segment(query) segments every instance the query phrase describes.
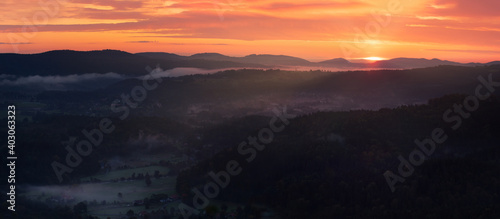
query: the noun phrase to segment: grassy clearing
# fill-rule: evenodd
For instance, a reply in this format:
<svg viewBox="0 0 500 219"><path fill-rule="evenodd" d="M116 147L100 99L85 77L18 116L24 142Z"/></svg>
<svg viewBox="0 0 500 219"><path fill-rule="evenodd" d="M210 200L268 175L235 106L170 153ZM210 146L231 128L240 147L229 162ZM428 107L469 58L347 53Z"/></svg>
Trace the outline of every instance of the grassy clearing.
<svg viewBox="0 0 500 219"><path fill-rule="evenodd" d="M136 214L145 210L145 206L133 206L134 200L142 200L149 197L153 194L166 194L171 195L175 194L176 177L161 177L157 179L153 176L155 171L159 171L160 174L165 175L170 171L166 166L149 166L119 170L115 170L108 173L97 174L90 177L81 178L81 182L90 182L90 178L97 178L106 182L96 183L85 183L61 186L40 186L28 188L26 193L20 194L25 197L43 202L49 199L59 199L66 197L74 198L73 202L67 203L70 207L81 201L88 201L89 214L105 218L118 218L129 210L133 210ZM152 183L148 188L144 179L140 180L129 180L114 182L110 181L122 178L128 178L134 173L136 175L149 173ZM152 205L148 211L157 210L163 206ZM168 209L171 207L177 207L178 201L167 205ZM119 198L118 193L122 193L122 198ZM107 201L105 205L101 204L103 201ZM163 156L157 156L159 160ZM95 201L98 204L90 204Z"/></svg>
<svg viewBox="0 0 500 219"><path fill-rule="evenodd" d="M87 200L89 202L95 200L100 204L104 199L108 204L116 201L124 203L131 203L135 200L143 199L149 197L153 194L165 193L170 195L175 193L176 177L163 177L159 179L152 178L152 183L148 188L143 180L115 182L94 183L64 186L42 186L29 188L27 193L21 194L34 200L38 200L43 201L47 198L52 197L60 197L64 195L73 197L76 203ZM122 193L123 197L121 199L118 197L118 193Z"/></svg>

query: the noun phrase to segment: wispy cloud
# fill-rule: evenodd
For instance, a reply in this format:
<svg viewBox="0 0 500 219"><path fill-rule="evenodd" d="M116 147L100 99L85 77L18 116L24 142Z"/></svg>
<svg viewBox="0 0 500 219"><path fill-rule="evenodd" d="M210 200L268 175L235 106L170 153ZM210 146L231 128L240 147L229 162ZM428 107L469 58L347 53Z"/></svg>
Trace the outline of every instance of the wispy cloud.
<svg viewBox="0 0 500 219"><path fill-rule="evenodd" d="M447 49L427 49L430 51L451 52L455 52L470 53L479 53L496 54L500 54L500 51L492 50L465 50Z"/></svg>
<svg viewBox="0 0 500 219"><path fill-rule="evenodd" d="M7 42L0 42L0 45L12 44L17 45L34 44L30 42L11 42L13 43Z"/></svg>
<svg viewBox="0 0 500 219"><path fill-rule="evenodd" d="M127 41L127 43L158 43L158 41Z"/></svg>

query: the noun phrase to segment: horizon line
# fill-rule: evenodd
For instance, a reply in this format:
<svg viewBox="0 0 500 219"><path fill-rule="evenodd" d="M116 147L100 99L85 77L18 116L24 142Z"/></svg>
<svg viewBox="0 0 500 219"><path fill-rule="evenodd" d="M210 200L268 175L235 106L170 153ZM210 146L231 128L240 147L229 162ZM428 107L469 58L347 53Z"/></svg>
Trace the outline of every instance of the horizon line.
<svg viewBox="0 0 500 219"><path fill-rule="evenodd" d="M374 56L366 57L347 58L341 57L337 57L325 59L313 58L303 58L301 57L282 54L278 54L262 53L263 54L254 53L242 56L232 55L228 55L218 52L200 52L189 54L183 54L161 51L151 51L135 52L135 53L123 50L117 49L109 49L87 50L61 49L56 49L52 50L46 50L42 52L25 53L21 52L14 52L0 53L1 54L9 54L32 55L41 54L49 52L58 51L63 51L86 52L111 51L116 51L123 52L131 54L150 53L159 53L172 54L185 57L188 57L199 54L216 54L234 58L242 58L247 57L253 55L263 55L280 56L284 56L302 59L307 61L316 63L336 59L343 59L349 61L357 61L361 60L361 62L372 62L385 61L403 58L404 59L419 59L432 60L436 59L442 61L446 61L458 63L463 64L474 64L472 63L484 64L493 62L500 61L500 59L490 61L486 62L464 62L454 61L447 59L436 58L410 57L397 57L391 58ZM370 58L381 58L378 60L370 60ZM323 60L321 61L311 61L313 60Z"/></svg>

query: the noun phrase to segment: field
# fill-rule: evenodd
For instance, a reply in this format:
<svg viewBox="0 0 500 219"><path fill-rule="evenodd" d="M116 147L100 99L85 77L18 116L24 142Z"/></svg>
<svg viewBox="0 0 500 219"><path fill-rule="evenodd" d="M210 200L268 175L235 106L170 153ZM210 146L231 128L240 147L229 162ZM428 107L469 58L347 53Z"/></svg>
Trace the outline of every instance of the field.
<svg viewBox="0 0 500 219"><path fill-rule="evenodd" d="M106 174L98 174L91 177L105 181L98 183L84 183L72 185L60 186L49 186L29 187L27 193L21 194L30 199L45 202L51 204L65 204L72 206L81 201L87 201L88 205L88 213L97 216L104 218L108 217L117 218L120 214L125 214L128 210L132 210L137 213L145 210L145 206L133 206L134 200L142 200L149 197L153 194L164 194L171 195L175 194L176 177L172 177L164 176L157 179L153 177L154 171L158 170L162 174L168 173L169 169L161 166L150 166L146 167L111 171ZM144 179L138 180L128 180L113 182L111 180L118 179L122 177L126 178L130 177L134 173L150 173L152 184L147 186ZM150 210L154 210L163 206L151 206ZM89 181L89 177L81 178L82 182ZM178 202L169 204L175 207ZM121 199L117 194L122 193Z"/></svg>

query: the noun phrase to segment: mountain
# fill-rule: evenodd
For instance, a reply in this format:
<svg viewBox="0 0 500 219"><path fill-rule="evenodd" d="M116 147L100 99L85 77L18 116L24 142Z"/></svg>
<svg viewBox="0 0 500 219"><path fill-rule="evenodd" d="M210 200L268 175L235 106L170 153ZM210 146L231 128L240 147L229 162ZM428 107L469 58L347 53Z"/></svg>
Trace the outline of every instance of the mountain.
<svg viewBox="0 0 500 219"><path fill-rule="evenodd" d="M347 60L343 58L334 58L336 59L326 60L318 63L323 64L329 64L344 65L353 64Z"/></svg>
<svg viewBox="0 0 500 219"><path fill-rule="evenodd" d="M307 113L325 110L377 109L384 107L394 107L405 104L418 104L435 97L452 93L474 92L478 84L477 77L487 72L494 74L494 81L500 81L500 65L479 67L443 66L417 69L395 70L345 71L341 72L272 70L250 69L229 70L207 75L191 75L174 78L164 78L162 83L153 91L147 93L155 98L146 100L143 104L151 115L166 116L174 115L178 117L191 116L186 113L194 109L222 115L228 116L245 115L250 112L262 112L277 100L303 113ZM101 102L107 104L122 93L130 92L135 86L139 86L143 83L138 79L130 79L120 81L107 87L88 92L87 96L92 99L91 103ZM76 94L64 91L49 91L40 93L36 98L50 103L63 101L68 104L78 106L83 97L73 98ZM199 105L199 101L210 100ZM500 94L498 88L494 95ZM92 104L81 108L93 107Z"/></svg>
<svg viewBox="0 0 500 219"><path fill-rule="evenodd" d="M153 58L170 60L183 61L183 63L187 63L186 61L192 61L196 60L200 63L200 60L215 61L240 63L244 66L266 67L287 66L309 66L316 65L316 63L310 62L304 59L299 58L290 56L281 55L259 54L260 55L254 54L242 57L233 57L224 55L217 53L200 53L189 56L180 56L175 54L167 53L139 53L137 54Z"/></svg>
<svg viewBox="0 0 500 219"><path fill-rule="evenodd" d="M243 57L232 57L224 55L217 53L199 53L188 57L184 57L184 60L201 60L222 61L226 61L242 63L250 64L254 64L266 66L291 66L306 65L310 65L314 63L312 63L304 59L299 58L290 56L280 55L261 54L259 55L254 54Z"/></svg>
<svg viewBox="0 0 500 219"><path fill-rule="evenodd" d="M280 211L281 218L333 218L338 215L342 218L397 218L401 217L416 218L448 216L454 214L456 218L466 218L470 215L483 213L486 207L492 209L498 205L499 170L498 159L500 155L499 138L492 137L500 131L499 100L493 98L479 108L469 120L462 125L459 132L447 132L445 142L434 147L432 156L420 155L426 159L417 166L411 166L406 157L420 152L410 139L419 139L435 127L448 127L442 118L442 113L451 103L463 101L466 95L450 95L430 100L424 105L405 106L394 109L384 109L376 111L318 112L291 119L284 131L274 135L274 140L260 150L249 147L253 153L243 154L239 143L249 135L258 135L256 130L268 124L260 124L258 120L253 122L255 129L251 132L241 129L249 127L248 122L235 122L224 127L207 131L197 146L200 155L213 155L185 170L177 178L176 191L180 194L190 194L188 200L197 199L190 189L210 185L215 178L205 176L211 171L222 170L232 162L245 165L243 171L222 190L217 198L224 201L243 202L248 200L273 206ZM396 190L391 191L391 185L384 178L389 170L397 174L398 168L407 164L412 170L412 178L392 184ZM204 145L220 145L219 153L213 153L214 147L204 149ZM224 137L216 138L217 133L224 133ZM468 192L469 188L473 188L479 192ZM488 216L496 214L488 212ZM230 131L235 134L226 134Z"/></svg>
<svg viewBox="0 0 500 219"><path fill-rule="evenodd" d="M349 68L364 67L365 64L361 63L353 63L343 58L334 58L336 59L332 59L323 61L317 63L317 65L325 67L330 67L345 68Z"/></svg>
<svg viewBox="0 0 500 219"><path fill-rule="evenodd" d="M181 60L185 59L185 56L181 56L176 54L171 53L157 52L145 52L143 53L136 53L136 55L138 55L150 58L162 60Z"/></svg>
<svg viewBox="0 0 500 219"><path fill-rule="evenodd" d="M466 66L466 64L444 60L436 59L430 59L432 60L422 58L416 59L418 58L396 58L394 59L378 61L367 65L371 66L369 67L384 68L397 68L401 69L408 68L421 68L438 66L443 65L451 65Z"/></svg>
<svg viewBox="0 0 500 219"><path fill-rule="evenodd" d="M162 67L169 68L174 67L172 61L164 60L159 60L133 54L122 51L112 50L90 51L57 50L36 54L0 54L0 74L4 74L20 76L37 75L66 75L90 73L103 73L114 72L127 75L141 75L145 73L145 66L154 66L159 63Z"/></svg>
<svg viewBox="0 0 500 219"><path fill-rule="evenodd" d="M66 75L92 73L103 73L114 72L119 74L135 76L145 74L147 66L159 66L163 69L171 69L181 67L189 67L207 69L242 68L277 68L302 66L315 67L327 67L349 69L375 68L396 69L423 68L444 65L467 66L476 66L500 64L500 61L492 62L484 64L480 63L461 63L435 59L398 58L370 63L354 63L342 58L338 58L317 62L313 62L300 58L285 55L255 54L242 57L234 57L216 53L200 53L189 56L183 56L171 53L157 52L131 53L115 50L78 51L66 50L57 50L36 54L18 54L8 53L0 54L0 75L30 76L37 75L43 76L52 75Z"/></svg>
<svg viewBox="0 0 500 219"><path fill-rule="evenodd" d="M300 66L311 65L312 63L304 59L289 56L281 55L267 55L269 54L258 55L252 54L241 58L242 61L246 63L257 63L265 65L273 65L294 66Z"/></svg>
<svg viewBox="0 0 500 219"><path fill-rule="evenodd" d="M180 56L168 53L164 53L164 55L159 55L162 53L155 53L154 55L148 54L149 57L159 58L173 60L199 60L222 61L259 65L269 67L292 66L330 67L341 68L380 68L399 69L420 68L433 67L442 65L463 66L478 66L500 64L500 61L496 61L488 63L463 63L448 61L447 60L418 58L404 58L404 57L378 61L371 63L355 63L343 58L338 58L317 62L311 62L304 59L291 56L263 54L259 55L254 54L243 57L233 57L224 55L217 53L200 53L189 56Z"/></svg>
<svg viewBox="0 0 500 219"><path fill-rule="evenodd" d="M210 60L206 58L192 59L174 54L166 53L144 53L132 54L127 52L115 50L82 51L64 50L56 50L37 54L20 54L8 53L0 54L0 75L30 76L37 75L41 76L56 75L63 76L67 75L91 73L104 73L113 72L121 74L134 76L143 75L147 73L145 69L148 66L159 66L163 69L171 69L179 67L191 67L209 69L231 68L242 67L250 67L263 68L268 67L258 64L235 62L224 60Z"/></svg>
<svg viewBox="0 0 500 219"><path fill-rule="evenodd" d="M487 63L484 65L500 65L500 61L494 61L492 62Z"/></svg>
<svg viewBox="0 0 500 219"><path fill-rule="evenodd" d="M198 53L185 58L190 60L197 59L211 60L218 61L237 61L237 58L233 57L231 57L217 53Z"/></svg>

